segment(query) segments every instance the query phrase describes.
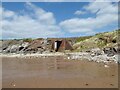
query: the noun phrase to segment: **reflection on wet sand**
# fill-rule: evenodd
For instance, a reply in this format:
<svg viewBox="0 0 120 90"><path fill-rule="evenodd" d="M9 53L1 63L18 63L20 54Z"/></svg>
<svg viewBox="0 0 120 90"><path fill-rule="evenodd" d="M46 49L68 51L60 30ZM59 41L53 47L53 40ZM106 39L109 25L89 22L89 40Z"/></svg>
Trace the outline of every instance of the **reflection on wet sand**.
<svg viewBox="0 0 120 90"><path fill-rule="evenodd" d="M63 57L57 56L59 57L39 57L21 58L6 58L4 57L2 62L3 66L3 87L8 88L20 88L18 87L26 88L24 87L31 88L55 88L53 87L60 88L73 88L77 87L82 88L91 88L96 87L113 88L118 87L118 81L117 83L118 77L118 69L117 64L113 63L108 64L109 67L108 68L104 67L104 65L105 64L101 63L90 62L86 60L79 61L81 60L68 60L64 57Z"/></svg>

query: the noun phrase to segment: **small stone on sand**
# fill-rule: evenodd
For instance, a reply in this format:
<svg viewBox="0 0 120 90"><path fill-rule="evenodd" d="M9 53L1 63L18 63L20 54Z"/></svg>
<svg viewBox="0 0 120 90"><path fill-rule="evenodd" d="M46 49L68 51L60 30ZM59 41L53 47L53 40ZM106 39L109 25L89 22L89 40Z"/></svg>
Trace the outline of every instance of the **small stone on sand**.
<svg viewBox="0 0 120 90"><path fill-rule="evenodd" d="M70 57L67 58L70 59Z"/></svg>
<svg viewBox="0 0 120 90"><path fill-rule="evenodd" d="M104 65L105 68L109 68L109 66L108 65Z"/></svg>

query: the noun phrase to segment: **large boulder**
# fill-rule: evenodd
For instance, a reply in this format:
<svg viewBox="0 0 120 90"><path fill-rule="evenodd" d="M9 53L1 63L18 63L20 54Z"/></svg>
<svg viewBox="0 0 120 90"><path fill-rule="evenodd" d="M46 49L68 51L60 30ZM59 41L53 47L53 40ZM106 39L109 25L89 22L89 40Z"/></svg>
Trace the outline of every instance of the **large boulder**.
<svg viewBox="0 0 120 90"><path fill-rule="evenodd" d="M104 53L108 55L109 56L113 56L119 52L119 49L116 47L108 47L103 49Z"/></svg>

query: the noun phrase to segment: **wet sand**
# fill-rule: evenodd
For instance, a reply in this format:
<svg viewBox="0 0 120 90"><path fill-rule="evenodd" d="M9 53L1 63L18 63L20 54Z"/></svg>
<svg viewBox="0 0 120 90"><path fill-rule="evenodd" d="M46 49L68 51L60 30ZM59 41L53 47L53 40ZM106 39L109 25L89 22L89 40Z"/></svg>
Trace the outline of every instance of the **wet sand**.
<svg viewBox="0 0 120 90"><path fill-rule="evenodd" d="M63 57L58 56L54 57L51 56L51 57L42 58L38 57L25 58L5 57L2 59L2 71L3 69L2 76L3 74L2 79L3 79L2 86L4 88L117 88L118 86L118 65L115 63L109 63L108 66L110 67L104 67L104 63L88 62L90 61L84 60L68 60Z"/></svg>

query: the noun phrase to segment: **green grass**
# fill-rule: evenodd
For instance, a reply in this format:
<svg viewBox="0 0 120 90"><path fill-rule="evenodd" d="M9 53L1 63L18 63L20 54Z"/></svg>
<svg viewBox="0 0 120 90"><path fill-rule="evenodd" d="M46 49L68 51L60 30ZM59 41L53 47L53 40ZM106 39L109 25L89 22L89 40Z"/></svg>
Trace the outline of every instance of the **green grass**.
<svg viewBox="0 0 120 90"><path fill-rule="evenodd" d="M99 41L97 44L99 48L102 48L106 46L108 44L104 41Z"/></svg>
<svg viewBox="0 0 120 90"><path fill-rule="evenodd" d="M93 36L83 36L85 37L80 37L76 39L76 43L79 42L83 41L92 37Z"/></svg>
<svg viewBox="0 0 120 90"><path fill-rule="evenodd" d="M32 42L32 38L26 38L22 40L25 42Z"/></svg>

